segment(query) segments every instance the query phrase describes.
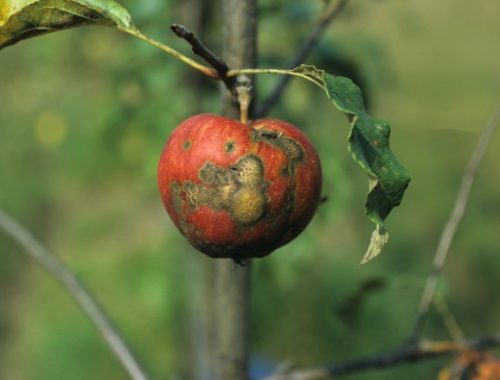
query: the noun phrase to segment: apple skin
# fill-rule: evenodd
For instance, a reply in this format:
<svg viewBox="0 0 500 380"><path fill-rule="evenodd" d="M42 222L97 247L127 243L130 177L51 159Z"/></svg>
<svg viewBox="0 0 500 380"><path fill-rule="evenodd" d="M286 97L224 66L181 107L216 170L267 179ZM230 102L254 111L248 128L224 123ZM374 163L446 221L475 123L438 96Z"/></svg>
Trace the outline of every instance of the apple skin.
<svg viewBox="0 0 500 380"><path fill-rule="evenodd" d="M236 120L212 114L199 114L184 121L173 131L166 144L160 158L158 168L158 186L165 208L176 226L195 248L211 257L222 258L231 258L237 262L253 257L263 257L290 241L303 231L314 215L320 198L322 181L321 167L318 155L309 139L299 129L284 121L269 119L250 121L245 125Z"/></svg>

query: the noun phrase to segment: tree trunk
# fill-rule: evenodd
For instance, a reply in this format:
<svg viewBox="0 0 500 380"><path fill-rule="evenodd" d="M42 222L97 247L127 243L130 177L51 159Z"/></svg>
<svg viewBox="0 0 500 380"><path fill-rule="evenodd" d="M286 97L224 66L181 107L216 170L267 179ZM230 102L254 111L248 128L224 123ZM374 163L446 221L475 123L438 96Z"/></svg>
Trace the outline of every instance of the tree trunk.
<svg viewBox="0 0 500 380"><path fill-rule="evenodd" d="M194 254L187 257L187 273L191 274L187 282L190 321L189 325L190 337L190 355L189 362L193 364L185 370L187 378L197 380L212 380L217 378L215 375L216 357L213 349L215 336L213 299L215 298L215 288L214 284L215 268L214 260L200 254ZM207 36L209 24L214 10L210 0L177 0L176 9L179 13L178 18L208 46L212 45ZM191 95L189 99L190 111L194 114L206 112L202 104L203 97L208 90L204 89L207 84L207 76L187 69L183 79L184 85L188 87ZM200 97L200 91L204 93Z"/></svg>
<svg viewBox="0 0 500 380"><path fill-rule="evenodd" d="M218 259L216 265L215 277L216 295L215 311L216 315L216 334L217 380L248 380L249 295L250 291L250 262L248 261L244 267L234 264L231 260ZM255 67L256 57L257 0L222 0L222 6L224 25L224 37L223 58L231 68ZM239 119L239 110L237 102L226 90L223 96L224 114L233 118Z"/></svg>

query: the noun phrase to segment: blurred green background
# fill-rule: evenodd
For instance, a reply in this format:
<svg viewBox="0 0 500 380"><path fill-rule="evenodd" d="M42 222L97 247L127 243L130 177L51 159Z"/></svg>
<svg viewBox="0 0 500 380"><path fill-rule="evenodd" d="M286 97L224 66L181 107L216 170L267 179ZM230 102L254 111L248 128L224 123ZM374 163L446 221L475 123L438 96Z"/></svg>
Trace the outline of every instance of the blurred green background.
<svg viewBox="0 0 500 380"><path fill-rule="evenodd" d="M324 168L324 194L330 197L303 235L268 258L255 261L252 290L252 371L259 375L286 361L298 367L330 363L385 350L403 341L409 334L440 231L450 212L465 165L482 128L500 100L500 2L482 0L351 1L324 38L306 62L351 77L364 88L372 114L392 123L392 148L414 177L401 207L394 210L386 224L393 238L381 256L367 265L359 266L373 226L363 215L367 181L346 150L347 122L316 87L295 79L271 116L293 122L307 132L318 148ZM23 41L0 52L0 207L24 224L86 282L108 311L155 379L210 379L206 351L211 341L211 260L191 249L172 225L162 207L156 188L156 163L167 136L180 121L197 112L220 112L218 85L149 45L105 27L84 27ZM0 231L0 378L21 380L66 379L123 379L127 377L72 299L8 237ZM439 290L466 336L482 335L500 329L500 284L499 235L500 228L499 161L500 139L498 135L489 148L471 197L468 213L458 232ZM285 67L321 12L322 1L261 0L259 40L260 67ZM124 2L142 31L190 55L189 47L167 30L170 23L179 21L196 30L214 51L220 51L221 27L219 1L200 9L199 0L129 1ZM433 379L447 359L352 375L353 379ZM440 315L433 310L424 335L433 339L450 338ZM258 77L259 98L263 99L277 78Z"/></svg>

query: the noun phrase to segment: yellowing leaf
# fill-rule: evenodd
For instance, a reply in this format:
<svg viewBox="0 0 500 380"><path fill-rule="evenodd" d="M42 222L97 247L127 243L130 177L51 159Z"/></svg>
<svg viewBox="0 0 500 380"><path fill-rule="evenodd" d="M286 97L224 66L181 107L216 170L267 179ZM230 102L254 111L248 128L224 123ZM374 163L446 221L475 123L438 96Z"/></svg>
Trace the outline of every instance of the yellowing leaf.
<svg viewBox="0 0 500 380"><path fill-rule="evenodd" d="M135 27L127 10L114 1L110 0L0 0L0 49L13 44L23 39L76 26L94 24L113 26L122 30L134 30Z"/></svg>

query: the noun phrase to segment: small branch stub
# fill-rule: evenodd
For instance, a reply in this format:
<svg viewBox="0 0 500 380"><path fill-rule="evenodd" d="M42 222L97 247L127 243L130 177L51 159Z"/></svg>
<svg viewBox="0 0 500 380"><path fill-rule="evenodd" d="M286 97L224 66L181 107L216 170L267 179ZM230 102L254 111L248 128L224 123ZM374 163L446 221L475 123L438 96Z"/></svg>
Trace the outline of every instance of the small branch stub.
<svg viewBox="0 0 500 380"><path fill-rule="evenodd" d="M179 24L173 24L169 27L177 36L187 41L191 45L193 53L204 59L209 64L213 67L218 74L218 79L222 80L229 91L235 96L237 96L236 89L236 78L232 77L228 77L227 73L231 70L223 59L212 52L198 39L196 35L184 26Z"/></svg>

